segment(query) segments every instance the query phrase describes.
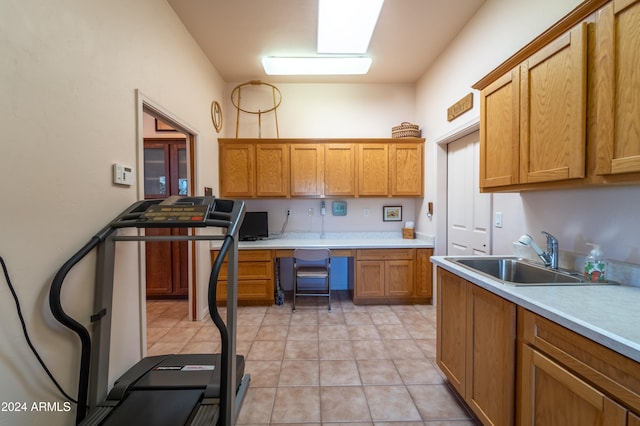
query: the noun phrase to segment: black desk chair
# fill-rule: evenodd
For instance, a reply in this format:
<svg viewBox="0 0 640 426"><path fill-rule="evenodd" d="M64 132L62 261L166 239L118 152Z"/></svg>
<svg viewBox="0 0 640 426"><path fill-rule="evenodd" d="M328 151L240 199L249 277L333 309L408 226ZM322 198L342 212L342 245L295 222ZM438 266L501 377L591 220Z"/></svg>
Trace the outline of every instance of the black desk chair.
<svg viewBox="0 0 640 426"><path fill-rule="evenodd" d="M301 296L305 296L328 297L328 310L331 311L331 290L330 277L331 253L329 249L294 249L294 272L293 295L293 312L296 312L296 297ZM317 281L322 279L322 286L310 284L306 281Z"/></svg>

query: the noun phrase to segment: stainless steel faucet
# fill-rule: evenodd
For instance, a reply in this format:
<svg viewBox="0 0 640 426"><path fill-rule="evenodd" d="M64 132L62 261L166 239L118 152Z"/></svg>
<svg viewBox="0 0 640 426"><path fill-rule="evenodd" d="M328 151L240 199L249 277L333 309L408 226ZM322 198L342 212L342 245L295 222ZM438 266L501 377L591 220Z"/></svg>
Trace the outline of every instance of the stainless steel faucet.
<svg viewBox="0 0 640 426"><path fill-rule="evenodd" d="M532 247L532 248L542 260L545 266L554 269L558 269L558 240L552 235L545 231L541 232L546 236L547 244L547 252L544 252L535 242L530 235L526 234L522 235L518 241L520 243Z"/></svg>
<svg viewBox="0 0 640 426"><path fill-rule="evenodd" d="M558 269L558 240L551 234L545 231L541 232L546 236L547 244L547 252L550 262L549 266L553 269Z"/></svg>

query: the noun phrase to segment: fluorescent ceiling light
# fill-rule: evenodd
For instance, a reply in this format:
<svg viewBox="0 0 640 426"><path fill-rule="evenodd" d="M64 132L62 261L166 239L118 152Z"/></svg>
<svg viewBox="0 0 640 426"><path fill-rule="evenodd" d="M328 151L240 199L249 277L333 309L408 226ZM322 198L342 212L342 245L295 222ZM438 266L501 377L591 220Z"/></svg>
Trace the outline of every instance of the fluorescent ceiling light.
<svg viewBox="0 0 640 426"><path fill-rule="evenodd" d="M265 72L269 75L334 75L357 74L366 74L370 67L372 61L370 57L263 57L262 62Z"/></svg>
<svg viewBox="0 0 640 426"><path fill-rule="evenodd" d="M384 0L319 0L318 19L318 37L317 52L335 54L339 53L358 54L366 53Z"/></svg>

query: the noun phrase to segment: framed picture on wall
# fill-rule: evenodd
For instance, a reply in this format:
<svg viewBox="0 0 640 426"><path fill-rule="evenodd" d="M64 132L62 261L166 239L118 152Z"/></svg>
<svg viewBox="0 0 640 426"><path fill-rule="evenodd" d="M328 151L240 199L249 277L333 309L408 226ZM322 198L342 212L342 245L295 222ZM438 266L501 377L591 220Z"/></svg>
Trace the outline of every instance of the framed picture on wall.
<svg viewBox="0 0 640 426"><path fill-rule="evenodd" d="M383 209L383 221L402 221L402 206L384 206Z"/></svg>

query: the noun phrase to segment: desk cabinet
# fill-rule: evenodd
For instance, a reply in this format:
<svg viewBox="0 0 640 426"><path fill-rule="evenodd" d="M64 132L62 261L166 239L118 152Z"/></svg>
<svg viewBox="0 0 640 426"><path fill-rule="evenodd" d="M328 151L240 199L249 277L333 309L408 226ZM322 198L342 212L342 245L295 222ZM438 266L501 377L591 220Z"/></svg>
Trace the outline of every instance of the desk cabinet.
<svg viewBox="0 0 640 426"><path fill-rule="evenodd" d="M274 283L273 254L273 250L240 250L238 253L238 300L239 304L254 304L271 305L274 301ZM226 304L228 269L228 263L226 258L220 270L217 298L218 303ZM212 251L211 253L213 262L219 251Z"/></svg>
<svg viewBox="0 0 640 426"><path fill-rule="evenodd" d="M397 249L360 249L356 251L356 268L355 287L353 293L353 299L355 304L380 303L428 303L431 298L431 276L425 269L431 270L428 258L432 252L431 249L395 248Z"/></svg>

